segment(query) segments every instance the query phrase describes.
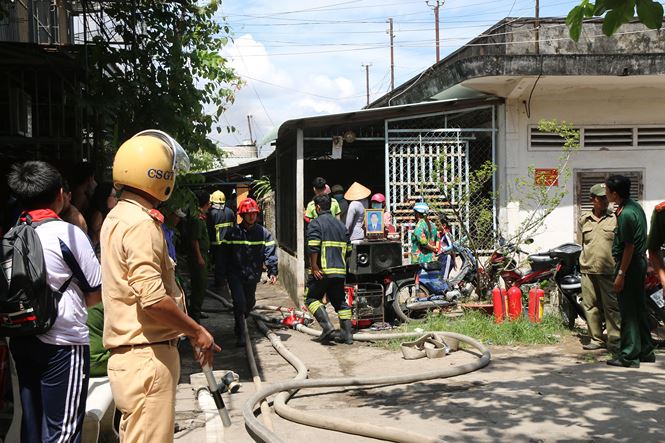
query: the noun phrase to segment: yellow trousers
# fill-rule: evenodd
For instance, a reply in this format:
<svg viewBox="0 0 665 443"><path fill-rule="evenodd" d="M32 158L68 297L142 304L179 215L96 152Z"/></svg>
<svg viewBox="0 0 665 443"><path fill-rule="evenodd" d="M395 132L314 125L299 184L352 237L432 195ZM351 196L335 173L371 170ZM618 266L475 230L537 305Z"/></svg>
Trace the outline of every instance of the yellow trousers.
<svg viewBox="0 0 665 443"><path fill-rule="evenodd" d="M180 373L180 362L177 348L171 344L155 344L135 347L123 347L114 349L108 363L108 374L114 400L117 408L122 414L120 424L120 443L164 443L173 442L175 414L175 395Z"/></svg>

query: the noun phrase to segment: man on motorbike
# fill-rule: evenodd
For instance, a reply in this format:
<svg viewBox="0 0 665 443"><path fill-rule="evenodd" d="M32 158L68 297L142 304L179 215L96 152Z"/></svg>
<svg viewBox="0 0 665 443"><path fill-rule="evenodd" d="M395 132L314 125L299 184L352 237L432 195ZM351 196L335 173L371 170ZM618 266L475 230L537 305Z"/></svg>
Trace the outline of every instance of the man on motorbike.
<svg viewBox="0 0 665 443"><path fill-rule="evenodd" d="M590 188L590 196L593 207L592 211L582 214L578 221L578 241L583 247L579 262L580 265L583 307L587 323L590 342L582 347L586 350L594 350L606 347L613 354L618 353L620 342L620 316L616 294L613 289L614 263L611 250L616 226L616 217L613 212L608 210L609 204L606 194L605 184L596 184ZM605 341L603 334L603 321L607 329L607 341Z"/></svg>

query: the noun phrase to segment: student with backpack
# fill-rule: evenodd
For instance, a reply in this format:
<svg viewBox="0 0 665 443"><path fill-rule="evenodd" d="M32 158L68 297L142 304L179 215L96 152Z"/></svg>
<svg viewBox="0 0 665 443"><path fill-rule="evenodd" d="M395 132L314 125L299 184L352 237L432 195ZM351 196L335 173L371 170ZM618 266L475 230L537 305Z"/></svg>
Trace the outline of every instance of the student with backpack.
<svg viewBox="0 0 665 443"><path fill-rule="evenodd" d="M49 164L37 160L13 165L8 177L8 185L24 209L17 225L8 232L2 241L0 264L4 272L0 274L0 335L10 336L10 350L15 362L19 381L22 410L21 442L79 442L84 418L89 376L89 344L86 307L101 302L101 277L100 266L87 236L81 229L60 219L57 214L63 209L63 183L60 173Z"/></svg>

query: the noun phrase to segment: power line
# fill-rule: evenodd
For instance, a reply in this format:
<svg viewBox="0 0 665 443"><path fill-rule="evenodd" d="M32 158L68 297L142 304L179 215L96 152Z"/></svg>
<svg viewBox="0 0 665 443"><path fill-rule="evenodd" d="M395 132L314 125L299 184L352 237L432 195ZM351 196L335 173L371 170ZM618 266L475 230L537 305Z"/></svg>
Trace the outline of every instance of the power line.
<svg viewBox="0 0 665 443"><path fill-rule="evenodd" d="M360 47L345 49L333 49L321 51L309 51L265 54L245 54L244 57L253 57L307 55L316 54L338 53L384 49L388 47L388 43L376 46ZM461 45L443 45L444 48L479 47L486 46L492 46L513 45L529 43L535 43L537 40L525 40L521 41L494 42L482 43L468 43ZM421 42L416 42L413 44L400 44L395 46L402 48L427 48L431 47L430 45L416 44ZM613 35L637 34L657 31L650 29L636 31L631 31L624 33L616 33ZM565 40L569 40L569 37L558 37L560 38L541 39L540 42L549 42ZM595 38L606 37L603 33L597 35L589 36L586 38ZM467 39L470 37L461 37L457 38L449 38L443 40L460 40ZM479 36L473 37L474 40L479 37L491 37L496 34L487 34ZM522 31L516 31L510 33L524 32Z"/></svg>
<svg viewBox="0 0 665 443"><path fill-rule="evenodd" d="M313 93L307 92L297 89L273 83L263 80L251 77L247 75L241 75L242 78L245 78L281 89L301 93L299 94L311 96L323 99L333 101L343 101L347 100L354 99L364 96L366 94L361 94L345 97L331 97Z"/></svg>
<svg viewBox="0 0 665 443"><path fill-rule="evenodd" d="M245 22L235 22L233 26L237 25L241 26L245 25L253 27L256 26L288 26L311 25L326 25L355 24L379 24L385 22L385 17L370 17L351 19L343 19L330 20L306 18L281 18L277 17L275 20L287 21L290 23L270 22L265 23ZM453 17L472 17L485 16L503 11L505 7L501 6L496 8L485 8L481 11L477 11L466 14L454 14ZM401 20L400 23L415 24L427 24L431 22L428 18L421 20ZM574 0L568 0L566 1L549 4L548 7L564 5L572 5L578 2ZM521 11L533 11L533 5L530 0L528 5L518 9ZM245 14L237 14L236 17L261 18L260 16ZM494 4L497 2L482 2L474 4L479 6L490 3ZM468 5L462 9L468 10ZM390 14L395 17L399 17L398 15ZM424 14L420 12L416 15Z"/></svg>

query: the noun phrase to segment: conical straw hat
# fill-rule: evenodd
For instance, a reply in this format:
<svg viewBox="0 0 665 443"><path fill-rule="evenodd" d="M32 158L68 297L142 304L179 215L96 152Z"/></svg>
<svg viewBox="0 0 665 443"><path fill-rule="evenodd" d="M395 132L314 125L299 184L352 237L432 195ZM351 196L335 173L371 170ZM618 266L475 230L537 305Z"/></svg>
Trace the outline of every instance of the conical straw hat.
<svg viewBox="0 0 665 443"><path fill-rule="evenodd" d="M349 188L344 195L344 198L349 201L353 201L360 200L364 199L370 196L371 190L362 185L355 181Z"/></svg>

